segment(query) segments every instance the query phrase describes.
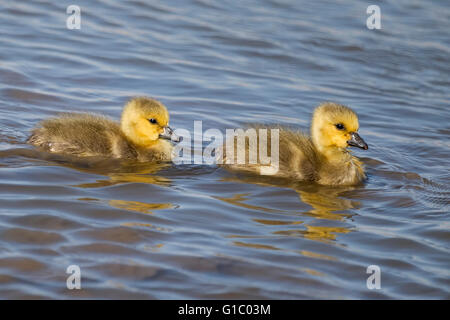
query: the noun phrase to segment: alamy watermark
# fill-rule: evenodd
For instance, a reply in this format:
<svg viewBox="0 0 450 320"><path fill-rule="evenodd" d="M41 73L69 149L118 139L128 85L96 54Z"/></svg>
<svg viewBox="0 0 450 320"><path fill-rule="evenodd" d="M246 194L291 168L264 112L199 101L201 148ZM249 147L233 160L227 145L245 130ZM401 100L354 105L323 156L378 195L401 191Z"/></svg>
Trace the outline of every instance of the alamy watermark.
<svg viewBox="0 0 450 320"><path fill-rule="evenodd" d="M367 288L371 290L376 289L381 289L381 270L379 266L375 265L369 265L366 270L367 275L368 274L372 274L367 278L366 284Z"/></svg>
<svg viewBox="0 0 450 320"><path fill-rule="evenodd" d="M66 272L68 274L70 274L66 281L66 285L67 289L71 290L76 289L81 289L81 270L79 266L77 265L71 265L67 267Z"/></svg>
<svg viewBox="0 0 450 320"><path fill-rule="evenodd" d="M366 24L367 28L371 30L376 29L381 29L381 10L379 6L377 5L369 5L366 10L366 13L371 15L366 19Z"/></svg>
<svg viewBox="0 0 450 320"><path fill-rule="evenodd" d="M75 5L69 5L66 10L66 13L70 15L66 20L66 25L67 29L73 30L74 29L81 29L81 10L79 6Z"/></svg>
<svg viewBox="0 0 450 320"><path fill-rule="evenodd" d="M233 164L242 165L246 164L263 166L262 173L271 174L277 173L279 168L279 128L266 128L226 129L225 134L218 129L209 129L203 132L203 126L202 121L194 121L194 130L192 136L189 130L179 128L173 131L177 137L181 137L183 142L174 146L172 161L176 164ZM205 142L208 143L205 147Z"/></svg>

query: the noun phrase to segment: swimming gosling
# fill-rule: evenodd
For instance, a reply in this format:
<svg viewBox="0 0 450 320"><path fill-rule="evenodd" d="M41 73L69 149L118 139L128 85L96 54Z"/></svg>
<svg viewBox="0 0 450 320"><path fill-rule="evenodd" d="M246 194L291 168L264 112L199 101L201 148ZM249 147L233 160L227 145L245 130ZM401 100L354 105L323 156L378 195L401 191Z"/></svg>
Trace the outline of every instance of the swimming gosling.
<svg viewBox="0 0 450 320"><path fill-rule="evenodd" d="M248 159L249 141L242 145L246 150L238 150L235 145L234 160L232 164L227 164L226 147L223 152L223 162L225 167L232 170L244 171L264 175L270 175L288 178L300 181L309 181L324 185L356 185L366 178L362 162L350 153L347 147L356 147L367 150L368 146L358 134L359 125L356 113L348 107L334 103L328 102L322 104L315 109L312 119L310 137L299 131L295 131L282 127L271 127L279 129L279 164L276 172L271 166L259 164L237 164L236 158L238 152L245 152L246 159ZM266 139L268 144L267 148L268 154L271 152L270 137ZM260 129L265 127L259 126L254 126L255 129ZM259 130L255 130L259 136Z"/></svg>
<svg viewBox="0 0 450 320"><path fill-rule="evenodd" d="M158 101L147 97L137 97L132 99L126 104L122 113L120 124L104 116L85 113L66 113L59 116L42 121L33 131L27 142L50 152L68 154L83 157L96 156L127 159L141 161L166 161L171 159L172 145L169 141L179 142L180 138L175 135L169 125L169 114L165 106Z"/></svg>

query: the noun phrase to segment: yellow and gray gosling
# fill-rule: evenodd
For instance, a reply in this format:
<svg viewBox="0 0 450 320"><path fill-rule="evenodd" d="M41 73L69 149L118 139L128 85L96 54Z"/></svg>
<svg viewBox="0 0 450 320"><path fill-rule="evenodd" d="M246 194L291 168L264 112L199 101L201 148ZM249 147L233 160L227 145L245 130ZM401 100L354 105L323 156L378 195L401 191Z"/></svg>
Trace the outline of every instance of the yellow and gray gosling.
<svg viewBox="0 0 450 320"><path fill-rule="evenodd" d="M169 141L179 142L180 138L175 135L169 125L169 114L165 106L158 101L147 97L137 97L130 100L125 106L119 123L101 115L85 113L65 113L59 116L42 121L33 131L27 142L50 152L73 155L81 157L98 156L115 158L132 159L140 161L165 161L171 159L172 145Z"/></svg>
<svg viewBox="0 0 450 320"><path fill-rule="evenodd" d="M325 185L351 185L358 184L366 178L363 165L360 160L351 154L347 147L356 147L367 150L368 146L358 134L359 125L356 113L348 107L334 103L328 102L322 104L315 109L312 119L310 137L300 131L295 131L282 127L271 127L279 129L279 169L274 173L265 166L260 164L236 164L236 157L238 152L244 152L248 156L249 146L248 141L243 145L246 150L237 150L236 145L234 154L235 158L232 164L226 164L226 152L223 151L224 158L223 162L225 167L229 169L264 175L270 175L294 179L300 181L310 181ZM270 143L272 139L268 138L268 154L271 149ZM254 126L255 129L265 128L262 126Z"/></svg>

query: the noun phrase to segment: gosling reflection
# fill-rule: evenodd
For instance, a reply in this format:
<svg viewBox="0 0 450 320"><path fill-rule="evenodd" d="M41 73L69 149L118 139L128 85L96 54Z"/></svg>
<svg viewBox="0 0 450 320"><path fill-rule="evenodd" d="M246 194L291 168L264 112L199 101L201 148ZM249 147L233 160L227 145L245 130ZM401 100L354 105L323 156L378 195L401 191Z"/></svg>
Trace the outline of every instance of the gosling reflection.
<svg viewBox="0 0 450 320"><path fill-rule="evenodd" d="M157 210L169 209L174 208L174 205L170 203L147 203L135 201L117 200L111 200L107 203L111 206L120 209L124 209L130 211L147 214L153 214Z"/></svg>
<svg viewBox="0 0 450 320"><path fill-rule="evenodd" d="M167 163L143 163L116 161L103 161L99 163L95 162L94 164L90 163L86 166L80 166L79 163L75 165L72 163L68 166L82 172L106 176L109 179L99 179L94 182L75 185L75 187L86 188L99 188L121 184L128 183L140 183L166 186L170 185L171 180L165 177L156 175L160 171L171 166Z"/></svg>
<svg viewBox="0 0 450 320"><path fill-rule="evenodd" d="M167 186L171 183L170 179L155 174L172 166L172 162L138 162L130 160L118 159L113 159L101 157L95 157L81 158L68 155L64 155L32 150L23 149L27 152L26 156L37 161L42 161L47 164L52 163L84 173L92 175L99 175L107 177L107 179L100 179L93 182L79 184L71 186L82 188L98 188L127 183L141 183Z"/></svg>
<svg viewBox="0 0 450 320"><path fill-rule="evenodd" d="M163 185L167 186L170 185L171 180L161 176L157 176L153 175L151 171L145 171L138 173L112 173L108 174L109 180L98 180L94 183L80 184L76 186L86 188L96 188L126 183L141 183L159 185Z"/></svg>
<svg viewBox="0 0 450 320"><path fill-rule="evenodd" d="M220 200L233 205L249 209L268 212L276 212L275 210L267 208L261 206L257 206L244 203L244 201L248 199L249 193L239 193L241 194L236 194L231 197L219 197L217 196L212 198L214 198Z"/></svg>
<svg viewBox="0 0 450 320"><path fill-rule="evenodd" d="M352 230L342 227L328 227L318 226L304 225L306 228L306 230L286 230L276 231L273 233L278 235L293 236L302 236L307 239L314 240L322 242L328 242L331 240L336 240L337 234L343 234L348 233Z"/></svg>
<svg viewBox="0 0 450 320"><path fill-rule="evenodd" d="M341 211L352 209L357 207L358 203L342 197L342 193L354 190L354 187L344 187L337 189L333 189L325 187L312 191L306 191L299 189L295 190L298 192L301 201L311 206L312 210L302 213L319 219L336 220L342 221L352 216L347 213L338 213Z"/></svg>
<svg viewBox="0 0 450 320"><path fill-rule="evenodd" d="M269 179L258 177L241 175L241 176L226 177L223 181L228 181L272 187L280 187L292 189L297 193L301 202L311 207L311 209L297 212L290 210L277 210L270 208L247 204L245 201L251 199L251 193L241 194L235 194L234 196L226 198L216 198L241 207L271 213L275 212L282 214L283 219L278 220L274 219L265 219L259 218L251 219L257 223L279 229L271 232L272 234L285 236L300 237L316 241L325 242L335 241L339 234L345 234L351 232L351 229L345 226L342 222L346 222L353 215L347 211L360 207L360 203L344 197L346 193L359 188L354 186L331 187L294 182L283 179ZM290 217L296 217L298 213L300 219L295 218L290 220L286 220L286 213ZM336 226L330 225L330 221L336 221ZM233 235L232 238L241 238L237 235ZM323 220L328 220L328 222L320 222ZM321 224L328 224L325 226Z"/></svg>

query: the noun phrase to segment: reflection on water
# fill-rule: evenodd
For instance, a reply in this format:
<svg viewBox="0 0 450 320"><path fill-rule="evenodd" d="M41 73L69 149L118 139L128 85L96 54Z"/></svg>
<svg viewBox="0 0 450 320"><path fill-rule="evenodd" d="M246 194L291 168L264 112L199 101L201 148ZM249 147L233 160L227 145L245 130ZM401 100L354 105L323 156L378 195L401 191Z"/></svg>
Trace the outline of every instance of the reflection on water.
<svg viewBox="0 0 450 320"><path fill-rule="evenodd" d="M349 228L338 226L327 226L313 225L315 220L321 220L321 219L334 221L344 221L354 215L344 212L362 205L358 202L343 198L342 194L356 189L358 187L345 186L337 188L333 187L322 186L314 184L305 184L295 183L281 179L268 179L264 177L248 175L235 175L222 179L224 181L232 181L236 183L247 183L270 187L278 187L289 188L298 193L300 201L313 208L307 211L298 212L299 217L304 216L308 216L315 218L306 225L303 220L288 221L284 220L252 219L255 222L265 225L280 226L279 230L273 231L273 234L286 236L299 237L304 237L311 240L322 241L336 240L337 234L345 234L351 232ZM251 194L241 194L237 193L230 197L217 197L215 198L233 205L254 210L269 212L279 212L279 210L249 204L244 202L251 198ZM281 227L284 225L296 225L303 226L303 228L291 228L285 231ZM270 246L258 246L261 248L274 249ZM238 237L236 234L232 237Z"/></svg>
<svg viewBox="0 0 450 320"><path fill-rule="evenodd" d="M338 213L341 211L352 209L357 206L360 207L360 203L349 200L342 197L342 193L356 189L352 187L347 187L335 189L324 187L315 192L311 192L299 190L295 190L299 193L300 200L309 205L314 209L302 213L310 215L318 219L338 220L342 220L345 218L350 218L353 214L345 213Z"/></svg>
<svg viewBox="0 0 450 320"><path fill-rule="evenodd" d="M233 205L235 206L239 206L245 208L269 212L274 212L270 208L266 208L261 206L258 206L247 204L243 202L251 196L251 194L236 194L231 197L213 197L219 200L220 200Z"/></svg>
<svg viewBox="0 0 450 320"><path fill-rule="evenodd" d="M337 259L337 258L327 255L313 252L305 250L301 250L300 253L303 255L308 257L321 259L328 260L336 261Z"/></svg>
<svg viewBox="0 0 450 320"><path fill-rule="evenodd" d="M318 276L322 277L327 275L323 273L316 270L315 270L308 268L301 268L301 270L311 275L316 276Z"/></svg>
<svg viewBox="0 0 450 320"><path fill-rule="evenodd" d="M131 211L147 214L153 214L155 210L160 210L165 209L174 208L174 205L170 203L146 203L134 201L116 200L111 200L107 203L113 207L121 209L125 209Z"/></svg>
<svg viewBox="0 0 450 320"><path fill-rule="evenodd" d="M137 174L129 173L112 173L108 174L110 180L105 180L101 179L91 183L85 183L74 185L74 187L87 188L100 188L125 183L142 183L164 185L169 185L171 180L161 176L150 175L152 170L142 173Z"/></svg>
<svg viewBox="0 0 450 320"><path fill-rule="evenodd" d="M74 187L85 188L99 188L126 183L143 183L161 185L169 185L171 180L165 177L156 175L160 171L171 167L171 163L142 163L132 162L115 159L93 158L76 158L66 155L50 154L43 152L37 152L37 157L33 154L34 158L42 159L43 158L56 164L77 170L81 172L97 175L107 176L110 179L99 179L93 182L74 185Z"/></svg>
<svg viewBox="0 0 450 320"><path fill-rule="evenodd" d="M147 223L133 222L125 222L120 225L127 227L142 227L147 228L154 229L158 231L165 232L169 232L172 230L168 228L159 227L152 224ZM159 244L158 243L157 248L161 248L163 245L164 244ZM153 245L152 249L154 247Z"/></svg>
<svg viewBox="0 0 450 320"><path fill-rule="evenodd" d="M313 208L307 211L297 211L296 215L299 219L294 220L278 219L265 219L253 218L252 221L264 225L272 227L271 234L276 236L291 237L301 237L305 239L326 243L335 242L340 234L347 234L352 231L350 228L341 226L331 226L313 225L321 220L327 220L328 224L333 225L334 222L342 222L354 215L344 212L358 206L362 206L359 202L348 200L341 195L356 189L353 187L332 188L316 185L303 185L295 183L283 181L268 182L265 177L248 176L247 175L223 178L222 181L232 181L236 183L256 184L267 187L289 188L296 192L299 196L300 201ZM273 251L283 251L287 253L293 253L302 255L306 257L328 261L339 261L336 257L307 250L289 249L285 249L272 245L253 242L252 239L260 239L268 236L254 236L233 234L227 236L227 238L234 239L238 238L242 240L231 242L234 246ZM270 213L279 212L269 208L249 204L244 201L252 199L251 194L243 194L239 193L229 197L216 197L217 199L239 207ZM328 274L312 267L307 268L299 268L300 271L315 277L323 277ZM303 221L308 217L314 218L306 224ZM289 226L289 229L283 229L284 226Z"/></svg>
<svg viewBox="0 0 450 320"><path fill-rule="evenodd" d="M272 246L268 245L264 245L260 244L243 242L237 241L233 241L233 244L237 246L254 248L257 249L277 250L281 250L279 248Z"/></svg>
<svg viewBox="0 0 450 320"><path fill-rule="evenodd" d="M336 240L337 234L343 234L351 232L348 228L338 227L331 227L315 226L305 225L306 230L285 230L275 231L274 234L282 235L287 236L303 236L308 239L313 240L319 241Z"/></svg>
<svg viewBox="0 0 450 320"><path fill-rule="evenodd" d="M257 219L251 219L254 221L258 223L260 223L264 225L294 225L303 223L303 221L285 221L275 220Z"/></svg>

